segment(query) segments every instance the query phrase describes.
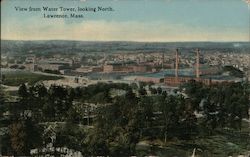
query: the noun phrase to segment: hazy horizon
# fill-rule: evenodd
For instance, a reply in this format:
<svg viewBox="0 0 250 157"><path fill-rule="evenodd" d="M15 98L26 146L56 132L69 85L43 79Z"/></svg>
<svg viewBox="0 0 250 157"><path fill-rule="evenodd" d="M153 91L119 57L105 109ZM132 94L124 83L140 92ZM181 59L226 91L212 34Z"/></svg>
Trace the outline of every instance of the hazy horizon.
<svg viewBox="0 0 250 157"><path fill-rule="evenodd" d="M249 43L249 41L134 41L130 40L132 41L120 40L94 40L96 41L92 40L82 40L60 39L40 39L24 40L8 39L0 39L3 41L28 41L26 42L31 41L61 41L78 42L126 42L143 43Z"/></svg>
<svg viewBox="0 0 250 157"><path fill-rule="evenodd" d="M38 1L24 0L26 1L11 0L1 2L2 19L1 20L1 39L8 40L63 40L86 41L120 41L143 42L236 42L245 42L249 41L249 14L247 4L242 0L222 0L214 1L204 0L200 1L194 0L162 0L154 1L142 0L132 1L110 0L105 1L91 0L84 0L64 1L56 0L52 1L46 0ZM43 14L65 14L65 12L58 11L36 12L25 12L15 11L15 7L31 7L29 6L41 8L44 6L53 7L96 7L100 6L105 7L111 7L115 10L111 12L84 12L84 18L77 19L73 18L66 18L54 19L42 18Z"/></svg>

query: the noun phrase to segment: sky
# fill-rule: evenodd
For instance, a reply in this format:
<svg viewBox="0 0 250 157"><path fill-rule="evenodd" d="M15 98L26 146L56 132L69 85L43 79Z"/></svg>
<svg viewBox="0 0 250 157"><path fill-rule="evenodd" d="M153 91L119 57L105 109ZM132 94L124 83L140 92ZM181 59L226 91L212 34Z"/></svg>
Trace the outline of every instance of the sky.
<svg viewBox="0 0 250 157"><path fill-rule="evenodd" d="M201 41L249 41L249 19L250 13L247 4L242 0L2 0L1 5L1 39L14 40L72 40L95 41L132 41L155 42ZM107 12L76 12L76 14L83 14L84 18L74 19L76 18L66 18L52 19L44 18L42 14L69 14L64 12L20 12L15 10L15 7L31 7L35 8L40 7L82 7L112 7L115 11Z"/></svg>

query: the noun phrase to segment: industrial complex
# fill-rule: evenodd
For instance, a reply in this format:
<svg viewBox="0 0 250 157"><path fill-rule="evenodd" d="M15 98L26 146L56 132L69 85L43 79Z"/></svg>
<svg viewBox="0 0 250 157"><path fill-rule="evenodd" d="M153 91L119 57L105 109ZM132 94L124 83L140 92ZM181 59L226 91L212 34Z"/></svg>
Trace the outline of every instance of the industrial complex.
<svg viewBox="0 0 250 157"><path fill-rule="evenodd" d="M196 61L195 65L193 69L179 69L179 62L180 58L178 49L176 49L175 58L175 68L174 72L173 69L164 70L160 73L148 75L146 76L140 76L136 77L136 81L148 82L159 83L163 83L169 86L178 86L182 84L193 80L199 82L201 82L207 85L210 85L215 83L226 82L236 82L241 81L241 79L230 76L222 75L220 73L221 69L217 66L206 67L206 66L201 67L200 62L200 51L198 48L196 51Z"/></svg>

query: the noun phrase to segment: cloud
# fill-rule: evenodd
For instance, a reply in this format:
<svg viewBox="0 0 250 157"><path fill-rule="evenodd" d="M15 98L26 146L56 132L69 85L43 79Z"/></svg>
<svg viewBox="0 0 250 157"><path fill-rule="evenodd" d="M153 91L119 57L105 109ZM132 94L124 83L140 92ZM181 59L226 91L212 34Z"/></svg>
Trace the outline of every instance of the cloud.
<svg viewBox="0 0 250 157"><path fill-rule="evenodd" d="M2 39L29 40L49 40L53 39L64 40L74 40L97 41L148 41L153 42L176 41L247 41L248 37L244 31L229 28L222 31L219 31L215 29L209 28L206 29L197 27L186 26L179 24L170 24L166 22L131 22L103 21L83 21L82 23L78 23L66 24L63 19L53 20L47 20L43 19L38 23L30 25L19 25L16 23L10 23L7 25L3 25L2 30Z"/></svg>

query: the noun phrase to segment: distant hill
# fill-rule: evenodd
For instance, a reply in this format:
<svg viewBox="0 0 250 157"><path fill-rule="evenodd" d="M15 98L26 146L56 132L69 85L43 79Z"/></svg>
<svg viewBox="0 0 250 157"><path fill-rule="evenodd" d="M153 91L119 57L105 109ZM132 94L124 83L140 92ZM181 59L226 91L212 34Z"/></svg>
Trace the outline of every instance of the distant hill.
<svg viewBox="0 0 250 157"><path fill-rule="evenodd" d="M170 42L162 43L164 42L159 43L155 42L129 42L125 41L105 42L78 41L57 40L37 41L23 41L5 40L1 40L1 53L7 53L10 55L21 55L30 53L34 53L44 55L48 54L61 53L69 54L76 53L104 52L108 53L121 52L131 52L135 51L142 52L172 52L174 49L179 48L184 52L199 48L204 52L208 51L235 52L235 51L245 53L250 53L250 46L249 42Z"/></svg>

